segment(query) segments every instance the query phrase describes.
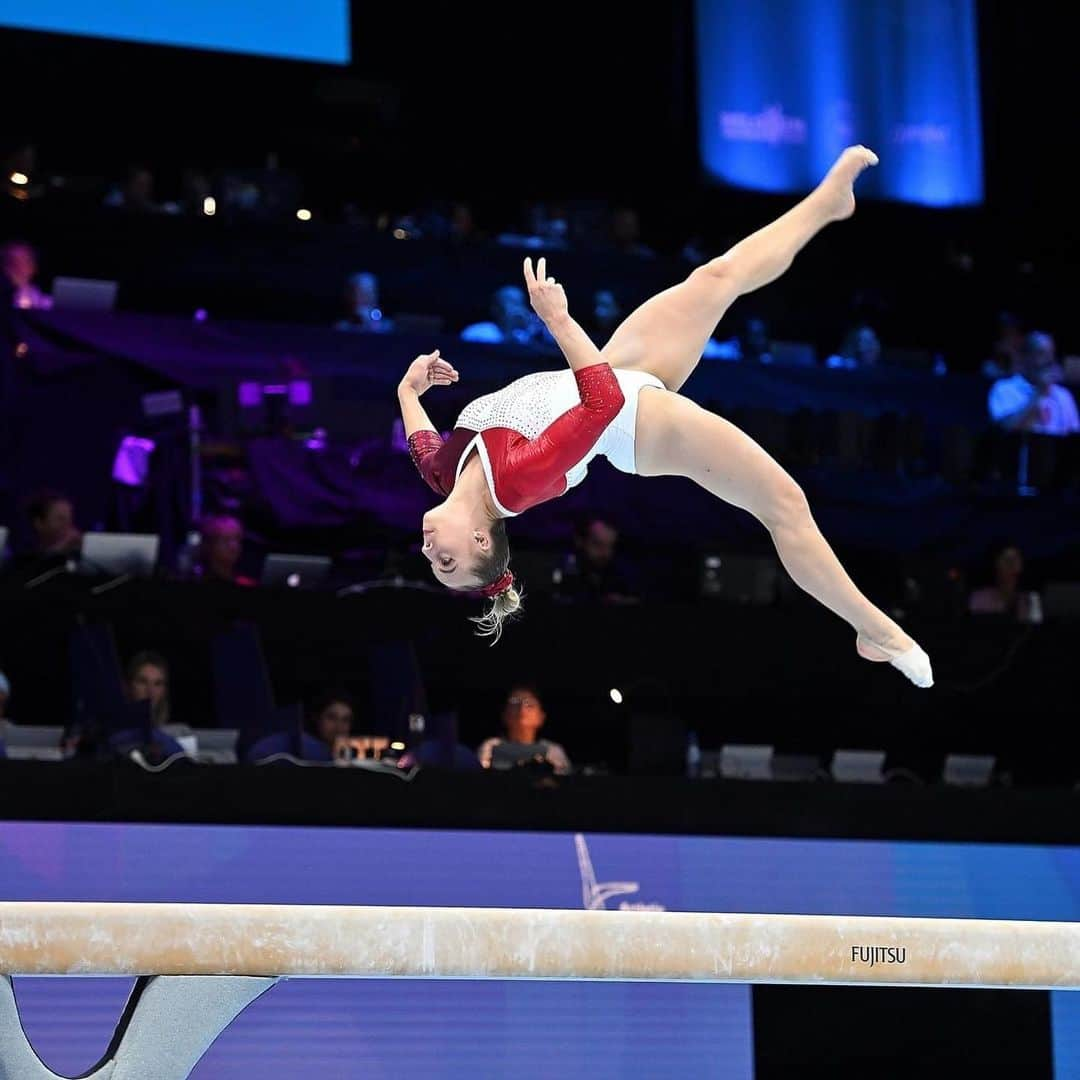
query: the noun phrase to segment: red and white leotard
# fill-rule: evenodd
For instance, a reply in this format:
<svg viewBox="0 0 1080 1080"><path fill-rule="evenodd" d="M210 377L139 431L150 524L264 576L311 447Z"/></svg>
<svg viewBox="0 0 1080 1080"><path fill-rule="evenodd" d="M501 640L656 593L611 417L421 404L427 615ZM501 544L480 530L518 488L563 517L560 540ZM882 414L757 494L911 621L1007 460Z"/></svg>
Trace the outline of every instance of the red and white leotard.
<svg viewBox="0 0 1080 1080"><path fill-rule="evenodd" d="M540 503L558 497L584 479L590 460L603 453L618 467L633 472L634 423L638 392L643 385L662 386L657 378L640 372L615 371L604 361L575 372L568 370L531 374L469 404L461 414L450 437L445 442L436 430L415 431L409 438L410 453L424 480L439 494L448 495L473 448L479 455L496 508L505 516L514 516Z"/></svg>

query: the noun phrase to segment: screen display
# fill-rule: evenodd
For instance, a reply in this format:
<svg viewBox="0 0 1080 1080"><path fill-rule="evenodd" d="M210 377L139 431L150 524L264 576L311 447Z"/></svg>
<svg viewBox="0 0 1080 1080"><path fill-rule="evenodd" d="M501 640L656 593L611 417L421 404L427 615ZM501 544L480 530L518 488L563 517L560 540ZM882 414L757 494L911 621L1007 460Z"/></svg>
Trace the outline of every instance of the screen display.
<svg viewBox="0 0 1080 1080"><path fill-rule="evenodd" d="M179 4L149 4L136 0L35 0L17 10L12 4L0 12L0 24L22 29L54 32L157 44L256 54L282 58L341 64L349 63L350 53L348 0L305 0L304 4L283 0L192 0Z"/></svg>
<svg viewBox="0 0 1080 1080"><path fill-rule="evenodd" d="M858 190L864 195L935 207L979 204L984 199L977 30L974 0L755 0L754 4L696 0L696 26L701 155L707 173L717 181L764 192L801 193L815 186L843 147L859 142L878 152L881 164L863 177Z"/></svg>

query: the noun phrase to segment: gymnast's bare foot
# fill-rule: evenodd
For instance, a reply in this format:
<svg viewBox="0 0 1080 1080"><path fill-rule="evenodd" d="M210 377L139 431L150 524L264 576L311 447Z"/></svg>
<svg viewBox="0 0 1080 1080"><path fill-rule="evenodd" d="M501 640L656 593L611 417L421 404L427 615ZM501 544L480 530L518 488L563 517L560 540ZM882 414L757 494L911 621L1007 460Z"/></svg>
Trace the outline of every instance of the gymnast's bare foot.
<svg viewBox="0 0 1080 1080"><path fill-rule="evenodd" d="M876 154L864 146L858 145L845 149L819 186L816 193L826 203L826 213L830 220L837 221L850 217L855 211L855 200L853 188L856 179L866 168L877 165L879 160Z"/></svg>

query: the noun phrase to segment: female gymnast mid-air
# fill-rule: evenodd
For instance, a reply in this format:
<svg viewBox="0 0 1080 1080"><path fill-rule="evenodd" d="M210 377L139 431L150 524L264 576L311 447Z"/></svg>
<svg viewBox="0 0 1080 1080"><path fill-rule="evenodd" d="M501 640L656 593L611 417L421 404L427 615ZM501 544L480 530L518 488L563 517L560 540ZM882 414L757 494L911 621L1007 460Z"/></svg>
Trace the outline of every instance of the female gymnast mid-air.
<svg viewBox="0 0 1080 1080"><path fill-rule="evenodd" d="M398 396L412 457L424 480L445 499L423 517L423 550L438 581L455 590L481 590L491 603L479 622L481 633L499 636L504 620L520 611L522 599L511 574L505 520L562 494L583 480L590 460L603 454L617 469L640 476L686 476L718 498L752 513L769 531L783 565L795 583L855 629L857 653L868 660L889 662L920 688L934 685L929 658L922 648L855 586L815 523L805 495L793 478L761 447L731 423L678 393L694 370L715 327L735 299L775 280L790 266L796 254L827 224L849 218L855 210L854 181L879 159L870 150L857 145L844 151L816 189L790 211L637 308L599 351L569 313L565 294L540 257L534 274L531 258L523 265L531 302L566 357L570 370L530 374L467 405L444 442L419 400L429 387L457 382L459 373L436 351L413 361L399 387Z"/></svg>

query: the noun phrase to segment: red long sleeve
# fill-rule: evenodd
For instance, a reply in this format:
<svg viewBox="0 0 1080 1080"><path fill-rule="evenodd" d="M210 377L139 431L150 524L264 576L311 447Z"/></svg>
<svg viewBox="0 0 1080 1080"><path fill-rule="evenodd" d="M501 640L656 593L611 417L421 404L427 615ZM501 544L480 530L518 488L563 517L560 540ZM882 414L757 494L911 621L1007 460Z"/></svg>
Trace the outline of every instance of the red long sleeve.
<svg viewBox="0 0 1080 1080"><path fill-rule="evenodd" d="M626 402L611 365L601 361L575 373L579 401L532 439L509 427L485 427L480 434L481 449L497 505L512 515L563 494L567 487L567 473L585 459ZM408 438L410 454L423 480L440 495L447 496L454 487L461 457L476 439L477 432L467 427L458 427L445 442L435 430L416 431Z"/></svg>
<svg viewBox="0 0 1080 1080"><path fill-rule="evenodd" d="M422 478L433 490L442 495L448 495L453 487L455 476L456 460L451 464L446 460L448 456L444 451L447 445L439 433L431 430L418 430L408 437L408 443L410 455Z"/></svg>
<svg viewBox="0 0 1080 1080"><path fill-rule="evenodd" d="M609 363L601 362L575 372L581 401L558 418L533 440L518 437L507 442L504 459L495 470L500 499L507 508L517 512L563 493L566 486L565 474L586 456L623 407L625 399L614 372Z"/></svg>

